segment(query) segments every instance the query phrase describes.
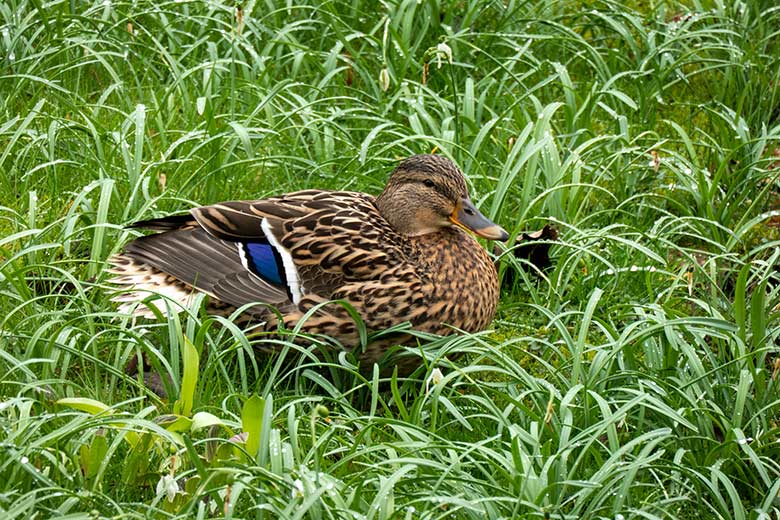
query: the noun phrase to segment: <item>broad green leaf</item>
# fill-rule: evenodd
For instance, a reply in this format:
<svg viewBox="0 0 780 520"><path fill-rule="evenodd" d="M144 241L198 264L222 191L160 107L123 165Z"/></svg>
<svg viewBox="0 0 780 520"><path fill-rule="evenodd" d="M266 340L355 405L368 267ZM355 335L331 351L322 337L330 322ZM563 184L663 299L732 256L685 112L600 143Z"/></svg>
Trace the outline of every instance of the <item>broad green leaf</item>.
<svg viewBox="0 0 780 520"><path fill-rule="evenodd" d="M183 337L183 345L182 350L183 370L181 390L179 398L174 405L174 412L183 415L188 416L191 414L194 400L194 395L198 379L199 363L199 354L196 348L185 334Z"/></svg>
<svg viewBox="0 0 780 520"><path fill-rule="evenodd" d="M113 413L109 406L99 401L87 398L64 398L57 401L58 404L96 415L100 413L108 411L109 413Z"/></svg>
<svg viewBox="0 0 780 520"><path fill-rule="evenodd" d="M200 411L194 414L191 425L191 431L196 431L200 429L215 425L225 426L222 420L216 416L207 412Z"/></svg>
<svg viewBox="0 0 780 520"><path fill-rule="evenodd" d="M265 401L261 396L253 395L244 404L241 417L242 421L242 430L248 434L246 443L246 447L249 454L253 457L257 456L260 444L260 438L263 424L262 420Z"/></svg>

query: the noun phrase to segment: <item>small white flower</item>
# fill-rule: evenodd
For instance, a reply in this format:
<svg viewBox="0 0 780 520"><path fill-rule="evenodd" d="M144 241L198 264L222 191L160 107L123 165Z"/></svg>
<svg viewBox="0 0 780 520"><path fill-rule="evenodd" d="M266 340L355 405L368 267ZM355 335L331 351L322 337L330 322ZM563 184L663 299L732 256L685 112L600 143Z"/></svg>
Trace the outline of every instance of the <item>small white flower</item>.
<svg viewBox="0 0 780 520"><path fill-rule="evenodd" d="M442 58L446 58L449 64L452 64L453 60L453 56L451 47L443 42L437 45L436 50L437 68L441 68L442 64Z"/></svg>
<svg viewBox="0 0 780 520"><path fill-rule="evenodd" d="M443 379L443 373L439 368L435 368L431 373L426 382L426 395L429 395L430 384L433 383L434 387L440 383Z"/></svg>
<svg viewBox="0 0 780 520"><path fill-rule="evenodd" d="M20 463L23 465L27 464L29 461L28 457L24 456L23 455L20 459Z"/></svg>
<svg viewBox="0 0 780 520"><path fill-rule="evenodd" d="M387 68L383 68L380 73L379 77L379 81L380 87L383 91L387 91L390 86L390 77L389 72Z"/></svg>
<svg viewBox="0 0 780 520"><path fill-rule="evenodd" d="M156 495L159 497L163 495L166 495L169 502L173 502L176 496L180 491L177 481L173 476L166 474L160 478L156 486Z"/></svg>
<svg viewBox="0 0 780 520"><path fill-rule="evenodd" d="M303 483L300 479L296 479L293 483L293 486L291 492L291 496L293 499L300 498L304 498L304 487Z"/></svg>

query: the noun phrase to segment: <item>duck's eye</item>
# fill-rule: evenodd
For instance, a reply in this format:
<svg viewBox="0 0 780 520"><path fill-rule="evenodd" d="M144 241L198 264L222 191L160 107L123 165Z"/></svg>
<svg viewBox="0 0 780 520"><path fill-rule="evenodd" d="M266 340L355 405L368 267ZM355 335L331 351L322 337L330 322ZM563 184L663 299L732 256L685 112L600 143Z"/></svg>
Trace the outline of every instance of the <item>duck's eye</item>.
<svg viewBox="0 0 780 520"><path fill-rule="evenodd" d="M431 180L429 179L425 179L423 182L423 183L426 187L433 188L435 187L435 183Z"/></svg>

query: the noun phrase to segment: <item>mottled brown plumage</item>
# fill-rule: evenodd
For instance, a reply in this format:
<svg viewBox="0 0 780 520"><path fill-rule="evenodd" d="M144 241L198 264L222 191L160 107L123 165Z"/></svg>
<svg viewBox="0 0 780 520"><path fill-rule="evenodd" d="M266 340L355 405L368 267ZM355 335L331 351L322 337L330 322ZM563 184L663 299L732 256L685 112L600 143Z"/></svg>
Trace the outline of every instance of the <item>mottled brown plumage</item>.
<svg viewBox="0 0 780 520"><path fill-rule="evenodd" d="M359 313L370 333L409 321L418 330L445 335L459 329L472 332L486 329L495 314L499 293L496 270L486 252L464 228L486 238L506 240L506 232L480 214L470 202L463 174L450 160L439 156L425 155L406 158L392 174L384 191L377 198L363 193L307 190L261 200L228 202L194 209L188 214L140 222L133 226L160 231L128 243L124 252L111 258L115 282L127 290L115 298L138 315L151 316L149 308L135 305L151 293L160 293L184 305L194 290L210 294L209 312L224 314L250 303L271 304L280 310L286 327L294 328L309 309L330 300L345 300ZM347 348L360 347L358 328L342 305L326 304L300 326L308 334L325 334ZM368 344L357 354L363 368L370 369L372 363L381 359L389 345L415 342L410 336L385 338ZM244 321L258 323L267 330L275 330L279 323L263 304L245 310ZM400 362L402 373L414 368L409 359Z"/></svg>

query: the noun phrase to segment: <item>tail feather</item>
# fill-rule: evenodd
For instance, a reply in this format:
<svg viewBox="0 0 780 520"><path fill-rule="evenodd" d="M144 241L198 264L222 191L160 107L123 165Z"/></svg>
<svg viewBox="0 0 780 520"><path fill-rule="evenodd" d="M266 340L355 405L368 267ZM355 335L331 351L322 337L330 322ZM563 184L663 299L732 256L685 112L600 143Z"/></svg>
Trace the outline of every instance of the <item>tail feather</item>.
<svg viewBox="0 0 780 520"><path fill-rule="evenodd" d="M123 313L131 313L136 316L148 318L153 318L154 314L150 308L139 303L152 295L161 295L162 299L150 300L147 304L156 308L163 314L167 313L168 306L164 303L164 298L173 302L173 308L180 307L183 311L191 302L197 291L190 286L157 269L123 254L119 254L112 257L108 260L113 266L107 271L115 275L109 282L119 286L116 294L112 297L112 301L120 304L118 310Z"/></svg>

